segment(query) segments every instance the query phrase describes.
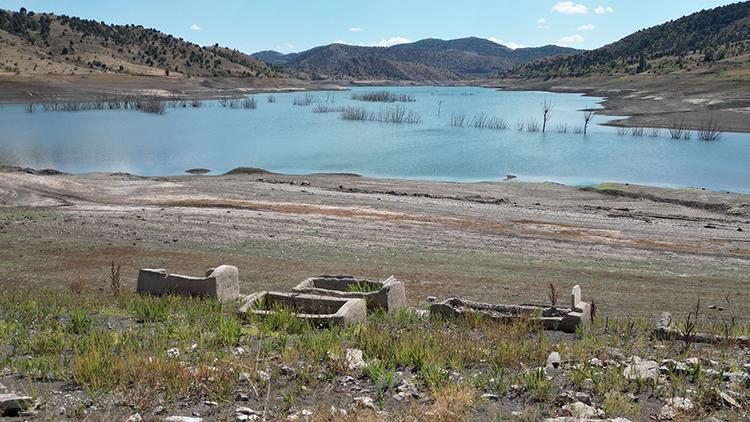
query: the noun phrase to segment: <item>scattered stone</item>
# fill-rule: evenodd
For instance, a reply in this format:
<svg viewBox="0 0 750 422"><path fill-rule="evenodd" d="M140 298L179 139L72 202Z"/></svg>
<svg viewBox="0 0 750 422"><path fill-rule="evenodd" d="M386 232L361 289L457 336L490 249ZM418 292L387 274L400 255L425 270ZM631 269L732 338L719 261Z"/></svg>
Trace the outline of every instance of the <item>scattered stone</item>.
<svg viewBox="0 0 750 422"><path fill-rule="evenodd" d="M282 364L280 368L280 370L282 374L290 376L290 375L294 375L296 371L295 370L294 368L289 366L285 364Z"/></svg>
<svg viewBox="0 0 750 422"><path fill-rule="evenodd" d="M364 369L367 365L363 358L363 354L362 350L356 349L346 349L346 362L349 369L353 371L358 370Z"/></svg>
<svg viewBox="0 0 750 422"><path fill-rule="evenodd" d="M160 406L156 406L153 410L153 414L155 415L158 415L164 413L165 409L163 406L159 405Z"/></svg>
<svg viewBox="0 0 750 422"><path fill-rule="evenodd" d="M212 401L208 401L208 400L203 403L207 406L214 407L218 406L218 402Z"/></svg>
<svg viewBox="0 0 750 422"><path fill-rule="evenodd" d="M126 420L126 422L138 422L142 421L142 417L139 413L135 413L135 414L129 416Z"/></svg>
<svg viewBox="0 0 750 422"><path fill-rule="evenodd" d="M437 298L434 296L428 296L427 298L427 302L431 304L437 302Z"/></svg>
<svg viewBox="0 0 750 422"><path fill-rule="evenodd" d="M560 369L550 364L549 364L545 366L544 370L545 376L549 379L551 379L555 377L560 371Z"/></svg>
<svg viewBox="0 0 750 422"><path fill-rule="evenodd" d="M497 395L489 393L486 393L481 396L482 400L483 399L494 401L495 401L499 400L499 397Z"/></svg>
<svg viewBox="0 0 750 422"><path fill-rule="evenodd" d="M650 360L642 360L637 357L632 357L632 363L625 368L624 375L627 379L632 380L638 379L647 380L651 380L655 382L658 380L659 370L659 366L657 362Z"/></svg>
<svg viewBox="0 0 750 422"><path fill-rule="evenodd" d="M365 396L361 396L363 397L356 397L353 399L356 405L361 406L361 407L370 409L375 410L375 406L374 401L372 398Z"/></svg>
<svg viewBox="0 0 750 422"><path fill-rule="evenodd" d="M568 416L580 419L589 419L597 417L603 416L603 412L600 411L593 407L578 401L562 407L562 412Z"/></svg>
<svg viewBox="0 0 750 422"><path fill-rule="evenodd" d="M238 377L238 380L242 383L246 383L250 382L251 377L249 373L243 372L241 372Z"/></svg>
<svg viewBox="0 0 750 422"><path fill-rule="evenodd" d="M178 348L171 348L166 351L167 358L176 358L180 356L180 352Z"/></svg>
<svg viewBox="0 0 750 422"><path fill-rule="evenodd" d="M302 415L306 417L312 416L313 414L313 412L311 410L307 409L303 409L301 412Z"/></svg>
<svg viewBox="0 0 750 422"><path fill-rule="evenodd" d="M418 390L416 386L407 379L403 379L400 384L397 388L400 393L402 393L405 398L421 398L421 395Z"/></svg>
<svg viewBox="0 0 750 422"><path fill-rule="evenodd" d="M243 347L239 346L233 350L233 354L236 356L240 356L245 354L246 352L246 351Z"/></svg>
<svg viewBox="0 0 750 422"><path fill-rule="evenodd" d="M579 392L575 393L574 398L578 401L590 406L591 404L591 398L589 394L584 392Z"/></svg>
<svg viewBox="0 0 750 422"><path fill-rule="evenodd" d="M249 415L261 415L261 413L254 410L254 409L247 407L240 407L235 410L235 413Z"/></svg>
<svg viewBox="0 0 750 422"><path fill-rule="evenodd" d="M590 360L589 363L590 366L600 368L604 366L603 362L599 359L595 357Z"/></svg>
<svg viewBox="0 0 750 422"><path fill-rule="evenodd" d="M247 394L239 392L235 397L235 401L249 401L249 397Z"/></svg>
<svg viewBox="0 0 750 422"><path fill-rule="evenodd" d="M32 402L32 397L19 395L11 393L0 394L0 415L5 416L15 416L22 412L31 406Z"/></svg>
<svg viewBox="0 0 750 422"><path fill-rule="evenodd" d="M731 407L737 408L741 408L741 407L737 401L728 394L722 391L719 391L719 395L723 402Z"/></svg>
<svg viewBox="0 0 750 422"><path fill-rule="evenodd" d="M665 404L660 410L658 416L658 420L672 420L676 418L679 413L683 412L687 412L693 409L693 405L690 399L683 397L677 397L667 400L667 404Z"/></svg>
<svg viewBox="0 0 750 422"><path fill-rule="evenodd" d="M261 380L266 381L270 380L270 374L264 371L260 370L258 370L257 373L258 376Z"/></svg>
<svg viewBox="0 0 750 422"><path fill-rule="evenodd" d="M177 416L170 416L166 418L165 417L165 422L201 422L204 420L203 419L199 417Z"/></svg>
<svg viewBox="0 0 750 422"><path fill-rule="evenodd" d="M548 366L552 366L556 369L560 367L561 361L561 357L559 353L557 352L551 352L548 357L546 361L546 365Z"/></svg>

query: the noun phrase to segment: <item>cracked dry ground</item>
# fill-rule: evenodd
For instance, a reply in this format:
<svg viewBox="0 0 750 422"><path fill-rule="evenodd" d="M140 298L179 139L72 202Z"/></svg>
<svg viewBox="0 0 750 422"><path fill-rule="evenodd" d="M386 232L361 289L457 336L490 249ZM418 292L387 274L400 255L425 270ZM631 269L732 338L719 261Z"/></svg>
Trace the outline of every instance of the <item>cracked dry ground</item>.
<svg viewBox="0 0 750 422"><path fill-rule="evenodd" d="M125 174L41 175L10 169L0 172L0 277L7 287L31 288L41 285L67 287L71 282L82 280L92 288L104 287L111 262L121 263L125 288L134 288L138 267L164 268L178 273L195 274L222 263L239 267L242 291L288 290L305 277L321 274L349 274L379 278L395 275L406 283L408 302L420 305L428 295L510 303L543 302L550 281L565 291L580 283L585 299L594 300L602 314L653 317L665 310L684 315L699 298L704 305L724 303L728 295L744 321L750 313L750 196L697 190L673 190L611 184L605 189L583 189L548 183L537 184L514 182L466 184L368 179L349 175L288 176L264 173L209 177L197 176L146 178Z"/></svg>

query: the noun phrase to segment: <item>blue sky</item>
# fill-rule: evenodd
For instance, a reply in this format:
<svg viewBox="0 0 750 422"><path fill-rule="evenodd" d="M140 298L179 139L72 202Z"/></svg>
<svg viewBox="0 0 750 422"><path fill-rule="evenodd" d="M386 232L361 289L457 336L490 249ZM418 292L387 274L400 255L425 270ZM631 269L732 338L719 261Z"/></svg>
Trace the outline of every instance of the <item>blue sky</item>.
<svg viewBox="0 0 750 422"><path fill-rule="evenodd" d="M231 0L214 1L194 0L0 0L0 8L16 10L23 6L30 10L41 12L51 12L122 24L132 23L154 28L203 45L220 44L249 53L270 49L286 52L301 51L315 46L338 42L360 45L388 45L431 37L449 39L470 36L488 38L512 47L553 44L592 49L617 40L639 29L645 28L701 10L735 2L716 0L598 0L565 1L551 0L469 0L455 1L433 0Z"/></svg>

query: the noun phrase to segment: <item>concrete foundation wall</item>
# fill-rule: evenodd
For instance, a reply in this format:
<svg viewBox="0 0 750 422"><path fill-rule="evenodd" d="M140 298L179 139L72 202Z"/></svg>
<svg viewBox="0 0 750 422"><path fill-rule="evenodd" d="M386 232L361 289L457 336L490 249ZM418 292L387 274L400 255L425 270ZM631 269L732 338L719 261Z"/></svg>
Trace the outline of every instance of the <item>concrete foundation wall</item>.
<svg viewBox="0 0 750 422"><path fill-rule="evenodd" d="M136 292L161 296L169 294L214 298L226 302L239 299L239 284L238 269L233 266L223 265L209 271L205 277L192 277L174 274L169 274L163 269L140 269Z"/></svg>
<svg viewBox="0 0 750 422"><path fill-rule="evenodd" d="M371 310L382 309L390 313L404 307L406 303L404 284L392 276L384 281L376 281L348 276L320 276L306 279L294 288L293 292L344 298L355 298L364 299L367 304L367 308ZM364 284L378 290L370 292L356 292L348 291L349 285Z"/></svg>
<svg viewBox="0 0 750 422"><path fill-rule="evenodd" d="M246 297L243 305L239 311L239 315L246 319L250 313L260 317L265 317L271 315L279 308L289 309L296 317L305 319L317 326L328 326L334 324L345 324L364 320L367 315L367 308L364 300L356 298L342 298L294 293L268 292L259 292Z"/></svg>

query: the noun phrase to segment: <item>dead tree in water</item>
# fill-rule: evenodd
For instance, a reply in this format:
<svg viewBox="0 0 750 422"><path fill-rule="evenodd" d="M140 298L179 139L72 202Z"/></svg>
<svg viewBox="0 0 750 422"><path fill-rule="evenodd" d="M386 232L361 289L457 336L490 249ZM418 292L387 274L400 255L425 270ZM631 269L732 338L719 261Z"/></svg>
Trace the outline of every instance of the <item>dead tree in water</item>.
<svg viewBox="0 0 750 422"><path fill-rule="evenodd" d="M543 111L543 121L542 130L543 134L546 130L546 127L549 120L551 116L550 115L553 108L553 104L551 100L547 99L546 98L543 104L542 103Z"/></svg>
<svg viewBox="0 0 750 422"><path fill-rule="evenodd" d="M587 110L585 111L584 112L584 117L585 123L583 132L585 136L587 133L587 129L590 122L594 116L595 115L595 111L591 110Z"/></svg>

